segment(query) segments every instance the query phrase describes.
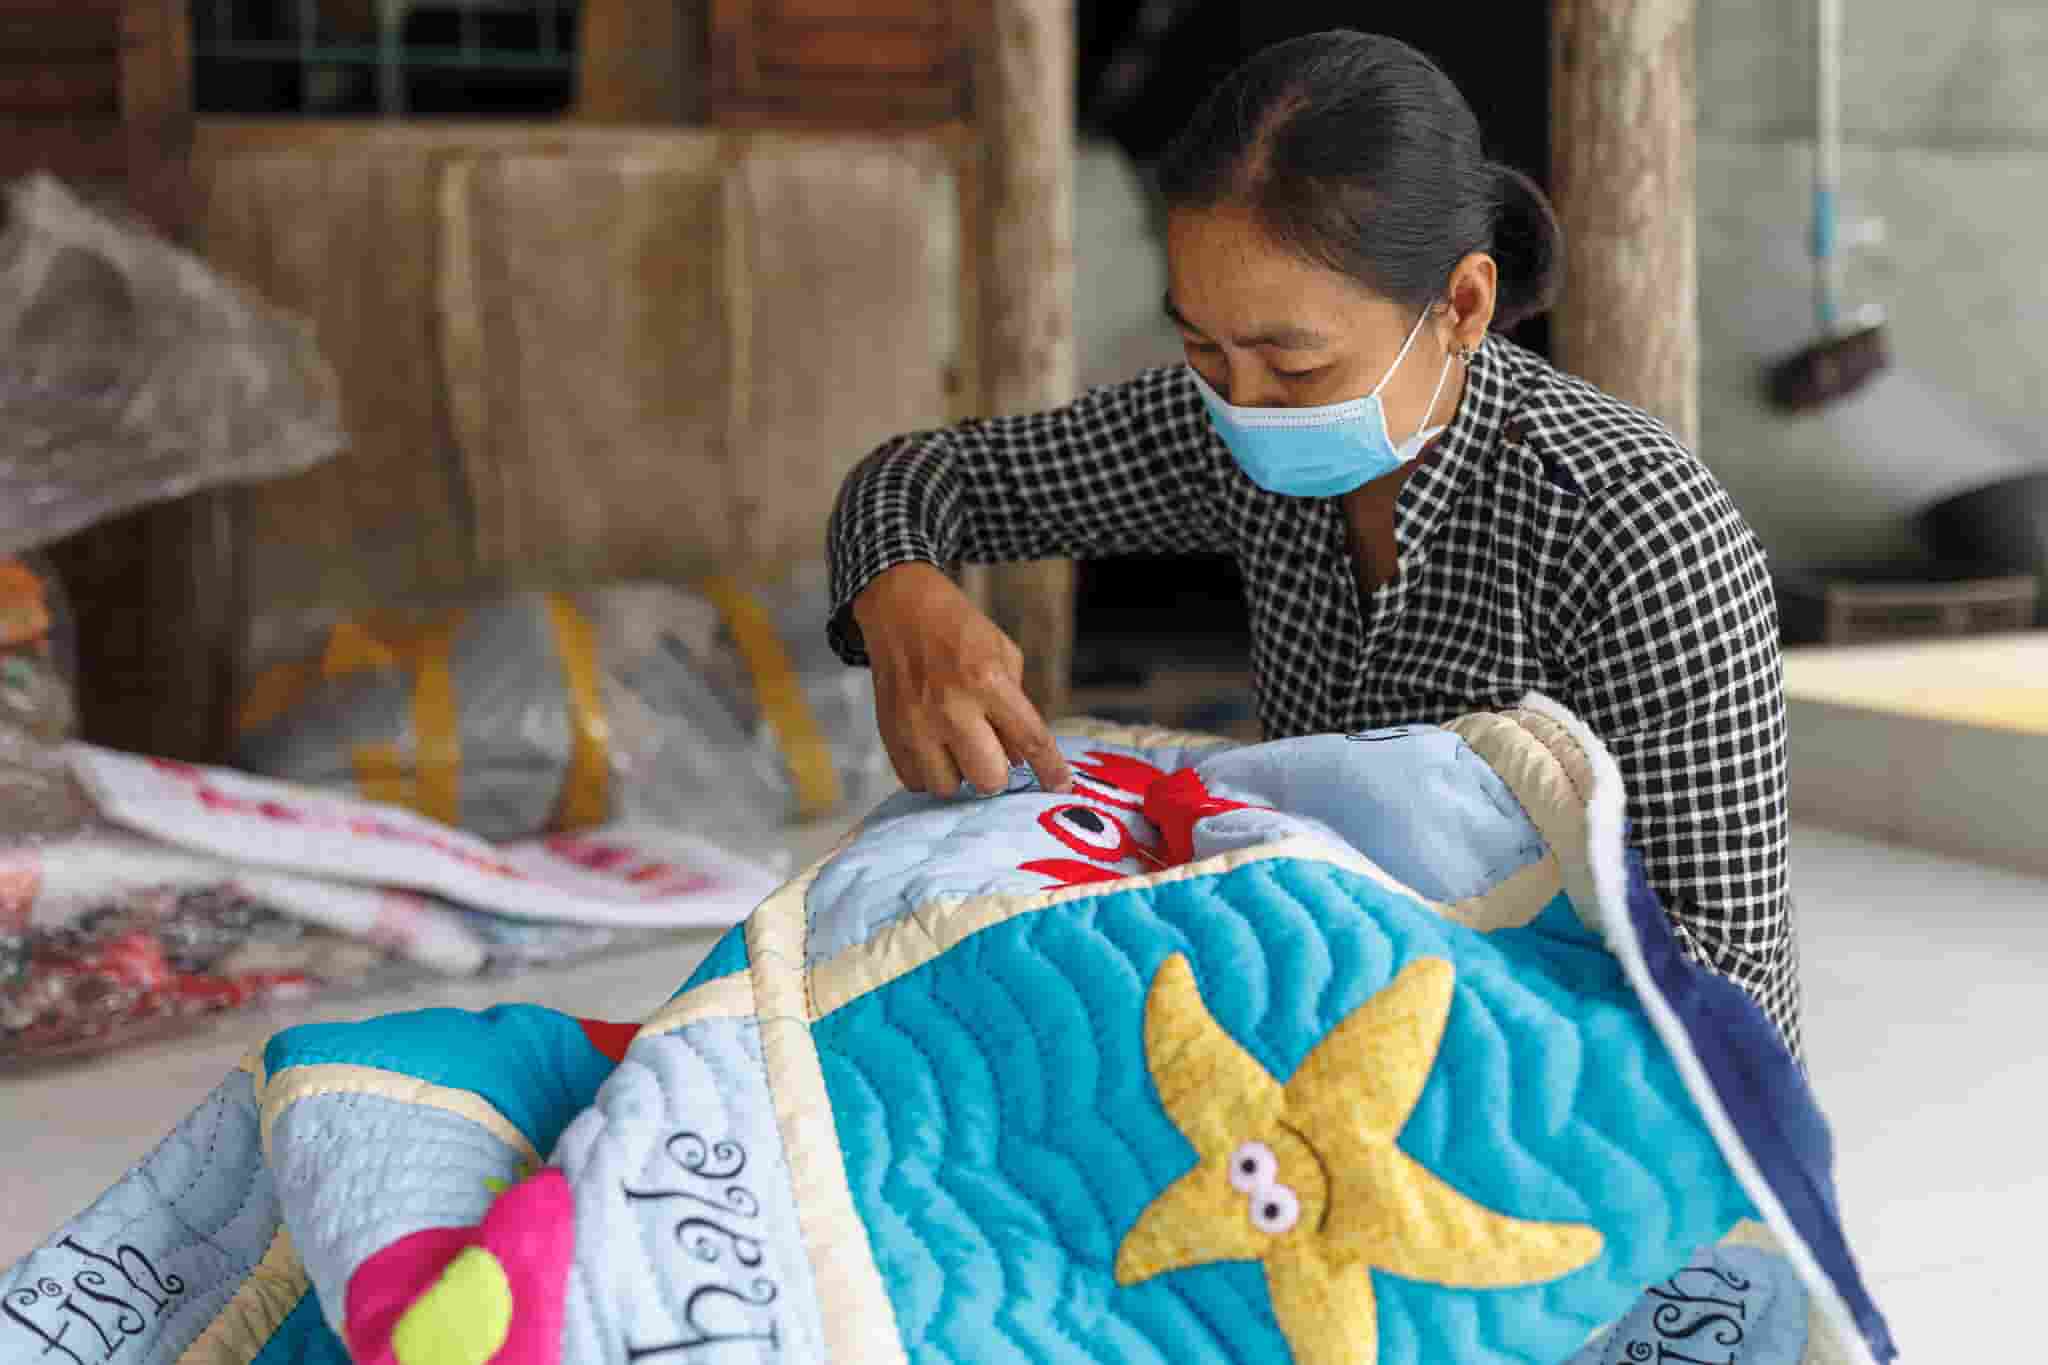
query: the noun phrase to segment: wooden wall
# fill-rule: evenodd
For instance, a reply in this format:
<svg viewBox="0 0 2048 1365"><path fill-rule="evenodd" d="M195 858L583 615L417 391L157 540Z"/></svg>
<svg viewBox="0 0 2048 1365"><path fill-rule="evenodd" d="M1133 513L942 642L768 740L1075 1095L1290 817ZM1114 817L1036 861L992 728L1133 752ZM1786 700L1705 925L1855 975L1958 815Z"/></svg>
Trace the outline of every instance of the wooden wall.
<svg viewBox="0 0 2048 1365"><path fill-rule="evenodd" d="M195 147L196 243L212 263L310 319L341 381L352 448L325 468L233 495L247 612L304 604L376 606L396 599L711 569L770 576L794 559L818 559L832 500L848 468L885 436L945 421L958 270L946 224L957 192L946 141L676 130L206 123Z"/></svg>

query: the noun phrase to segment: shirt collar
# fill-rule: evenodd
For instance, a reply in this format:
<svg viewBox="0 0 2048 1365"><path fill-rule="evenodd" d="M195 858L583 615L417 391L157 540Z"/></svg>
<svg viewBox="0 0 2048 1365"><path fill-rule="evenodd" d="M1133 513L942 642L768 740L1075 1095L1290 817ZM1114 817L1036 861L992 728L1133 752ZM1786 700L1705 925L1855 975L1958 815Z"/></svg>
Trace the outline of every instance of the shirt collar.
<svg viewBox="0 0 2048 1365"><path fill-rule="evenodd" d="M1496 448L1520 389L1519 369L1507 344L1489 334L1476 349L1467 367L1465 387L1457 412L1403 486L1396 502L1395 535L1402 556L1425 541L1472 475Z"/></svg>

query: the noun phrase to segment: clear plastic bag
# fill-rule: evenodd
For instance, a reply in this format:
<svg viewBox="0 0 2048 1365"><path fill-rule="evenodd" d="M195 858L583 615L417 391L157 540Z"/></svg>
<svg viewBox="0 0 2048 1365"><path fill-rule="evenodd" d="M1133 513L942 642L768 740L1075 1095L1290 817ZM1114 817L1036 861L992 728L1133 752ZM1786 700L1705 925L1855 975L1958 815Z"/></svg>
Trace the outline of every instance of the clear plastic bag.
<svg viewBox="0 0 2048 1365"><path fill-rule="evenodd" d="M447 611L420 610L363 623L309 616L259 621L248 659L252 677L234 757L238 766L263 775L387 800L498 841L610 823L699 831L744 852L761 847L789 823L870 803L894 786L893 773L876 726L871 677L839 662L824 639L828 602L821 573L807 571L764 593L633 582L573 595L523 594Z"/></svg>
<svg viewBox="0 0 2048 1365"><path fill-rule="evenodd" d="M42 545L145 504L178 497L206 487L297 473L335 455L344 445L336 382L304 324L262 301L140 225L93 209L48 175L34 175L8 185L0 234L0 558Z"/></svg>
<svg viewBox="0 0 2048 1365"><path fill-rule="evenodd" d="M276 1000L299 999L329 987L361 984L385 962L376 947L302 926L228 886L151 889L122 893L64 926L0 934L0 1063L93 1052L196 1023L209 1015Z"/></svg>
<svg viewBox="0 0 2048 1365"><path fill-rule="evenodd" d="M683 834L654 829L610 830L495 846L391 812L230 772L39 740L21 727L0 723L0 1066L49 1057L86 1055L197 1026L214 1015L287 999L409 984L427 977L516 972L724 928L739 920L787 875L786 859L755 863Z"/></svg>

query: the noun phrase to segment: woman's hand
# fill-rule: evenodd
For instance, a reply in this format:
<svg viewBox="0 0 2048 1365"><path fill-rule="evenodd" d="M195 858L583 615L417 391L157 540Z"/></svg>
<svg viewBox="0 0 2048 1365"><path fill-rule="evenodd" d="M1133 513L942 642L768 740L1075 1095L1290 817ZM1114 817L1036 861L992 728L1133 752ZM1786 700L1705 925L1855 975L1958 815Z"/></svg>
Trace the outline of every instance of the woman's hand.
<svg viewBox="0 0 2048 1365"><path fill-rule="evenodd" d="M963 778L985 796L1005 791L1013 763L1028 763L1046 792L1070 791L1071 771L1043 719L1021 689L1023 655L1017 646L941 570L925 563L899 565L878 576L853 602L853 614L864 635L874 677L879 729L896 771L907 789L945 797L956 794Z"/></svg>

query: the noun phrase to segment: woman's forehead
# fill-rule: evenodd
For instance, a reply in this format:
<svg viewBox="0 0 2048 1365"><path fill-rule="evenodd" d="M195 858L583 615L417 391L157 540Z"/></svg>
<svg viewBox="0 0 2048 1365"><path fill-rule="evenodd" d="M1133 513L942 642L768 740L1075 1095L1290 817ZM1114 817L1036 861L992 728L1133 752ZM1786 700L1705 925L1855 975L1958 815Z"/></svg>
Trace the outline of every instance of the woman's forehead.
<svg viewBox="0 0 2048 1365"><path fill-rule="evenodd" d="M1397 322L1399 310L1347 277L1270 240L1242 215L1213 210L1194 215L1178 211L1169 218L1167 315L1176 322L1204 334L1254 345L1268 334L1294 333L1290 340L1298 344L1305 334L1317 334L1326 339Z"/></svg>

